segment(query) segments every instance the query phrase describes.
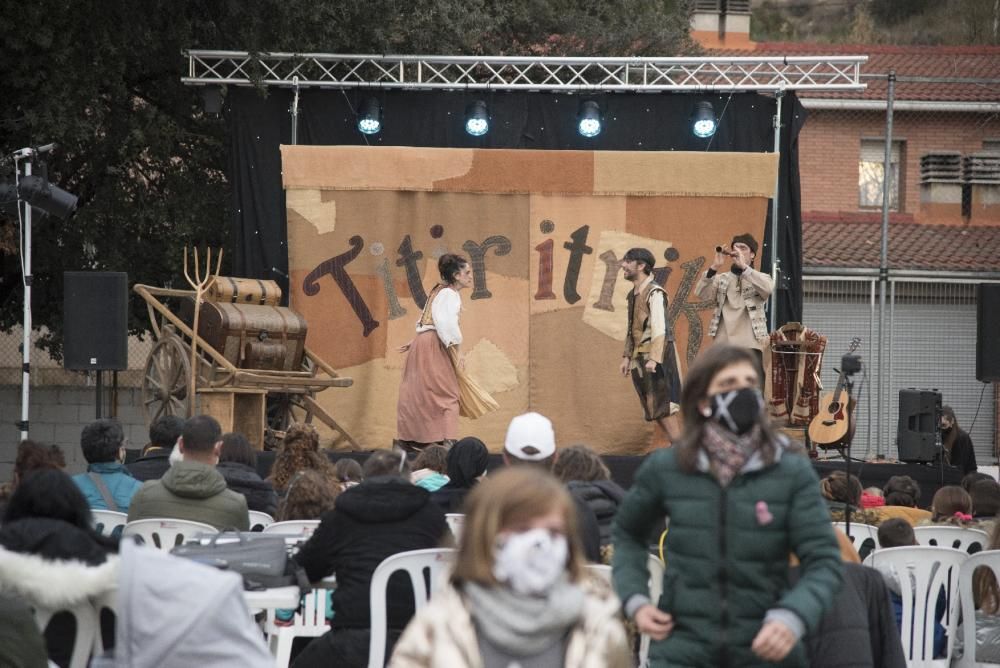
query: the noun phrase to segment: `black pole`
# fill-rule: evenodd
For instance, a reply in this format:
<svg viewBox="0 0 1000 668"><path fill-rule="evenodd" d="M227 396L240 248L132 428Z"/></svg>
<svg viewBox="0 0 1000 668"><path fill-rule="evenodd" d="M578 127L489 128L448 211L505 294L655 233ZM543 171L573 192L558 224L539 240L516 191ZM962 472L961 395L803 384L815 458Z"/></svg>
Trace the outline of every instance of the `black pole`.
<svg viewBox="0 0 1000 668"><path fill-rule="evenodd" d="M103 387L102 382L102 370L96 370L96 419L102 419L102 391Z"/></svg>

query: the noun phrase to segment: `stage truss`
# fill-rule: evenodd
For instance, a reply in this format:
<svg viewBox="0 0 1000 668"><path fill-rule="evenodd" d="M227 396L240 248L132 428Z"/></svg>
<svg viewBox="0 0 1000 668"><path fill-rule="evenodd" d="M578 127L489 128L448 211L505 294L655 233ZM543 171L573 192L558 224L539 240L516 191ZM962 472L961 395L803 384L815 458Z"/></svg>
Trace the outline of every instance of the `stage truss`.
<svg viewBox="0 0 1000 668"><path fill-rule="evenodd" d="M574 92L631 92L840 91L858 91L867 87L861 81L861 68L868 56L831 56L660 58L505 57L366 55L259 53L236 51L192 50L185 52L189 62L188 75L181 80L188 85L214 85L286 87L353 88L505 90Z"/></svg>

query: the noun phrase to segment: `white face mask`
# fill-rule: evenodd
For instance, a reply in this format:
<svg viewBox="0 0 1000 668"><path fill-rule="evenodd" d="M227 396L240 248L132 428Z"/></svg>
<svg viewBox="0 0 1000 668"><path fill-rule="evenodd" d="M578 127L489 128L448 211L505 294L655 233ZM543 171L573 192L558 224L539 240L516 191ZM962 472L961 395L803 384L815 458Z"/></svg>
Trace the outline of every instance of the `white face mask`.
<svg viewBox="0 0 1000 668"><path fill-rule="evenodd" d="M568 558L568 546L565 536L552 533L548 530L539 528L519 533L511 534L495 547L493 573L499 582L504 583L520 594L529 595L538 595L547 593L565 571Z"/></svg>

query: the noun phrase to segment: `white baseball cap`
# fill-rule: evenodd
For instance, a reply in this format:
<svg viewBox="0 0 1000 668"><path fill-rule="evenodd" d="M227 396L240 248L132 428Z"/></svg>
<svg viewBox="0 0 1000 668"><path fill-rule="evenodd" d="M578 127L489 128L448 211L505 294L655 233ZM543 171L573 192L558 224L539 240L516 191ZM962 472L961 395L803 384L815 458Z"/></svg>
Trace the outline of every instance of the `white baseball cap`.
<svg viewBox="0 0 1000 668"><path fill-rule="evenodd" d="M555 453L556 447L553 426L549 419L536 412L530 412L515 417L510 421L505 440L505 451L512 456L523 461L539 461L549 458Z"/></svg>

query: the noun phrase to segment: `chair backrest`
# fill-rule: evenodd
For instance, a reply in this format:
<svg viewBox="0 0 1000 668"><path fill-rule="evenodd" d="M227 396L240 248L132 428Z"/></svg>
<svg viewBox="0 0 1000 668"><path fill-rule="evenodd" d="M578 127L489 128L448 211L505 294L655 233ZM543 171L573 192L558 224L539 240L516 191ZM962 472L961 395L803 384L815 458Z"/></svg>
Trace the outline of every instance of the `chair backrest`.
<svg viewBox="0 0 1000 668"><path fill-rule="evenodd" d="M91 509L94 522L94 527L101 535L110 536L119 527L123 527L127 522L127 513L100 509Z"/></svg>
<svg viewBox="0 0 1000 668"><path fill-rule="evenodd" d="M432 591L436 589L448 566L454 558L455 550L450 548L437 548L403 552L385 558L374 571L371 582L370 593L371 628L369 658L369 668L383 668L385 661L385 653L388 621L387 617L386 596L389 577L398 571L406 571L409 575L413 591L415 606L417 612L426 605ZM425 578L425 570L430 584L428 588Z"/></svg>
<svg viewBox="0 0 1000 668"><path fill-rule="evenodd" d="M902 608L900 635L908 667L949 666L958 615L959 576L963 564L970 556L965 552L945 547L915 546L879 549L865 558L864 565L873 567L897 582ZM944 628L946 640L943 657L934 658L935 625L940 622ZM937 617L939 601L944 603L943 616Z"/></svg>
<svg viewBox="0 0 1000 668"><path fill-rule="evenodd" d="M978 529L954 526L938 525L926 525L914 527L914 532L917 542L921 545L928 546L947 547L964 551L971 554L981 551L987 548L989 544L989 537L986 532Z"/></svg>
<svg viewBox="0 0 1000 668"><path fill-rule="evenodd" d="M980 662L976 660L976 623L975 604L973 588L975 572L978 567L991 571L995 579L1000 583L1000 550L988 550L971 555L963 564L960 571L959 588L963 625L962 631L963 649L963 655L956 665L960 668L976 668L992 666L1000 666L1000 663Z"/></svg>
<svg viewBox="0 0 1000 668"><path fill-rule="evenodd" d="M851 540L854 547L858 552L862 560L879 547L877 531L877 527L863 523L851 522L848 530L847 522L833 522L833 526L839 529L847 535Z"/></svg>
<svg viewBox="0 0 1000 668"><path fill-rule="evenodd" d="M461 513L446 513L446 522L455 540L456 544L460 541L463 527L464 527L465 515Z"/></svg>
<svg viewBox="0 0 1000 668"><path fill-rule="evenodd" d="M288 520L290 521L275 522L263 528L263 533L273 533L296 536L306 539L312 535L320 524L320 520Z"/></svg>
<svg viewBox="0 0 1000 668"><path fill-rule="evenodd" d="M262 531L268 526L274 523L274 518L270 515L261 511L248 510L249 518L250 531Z"/></svg>
<svg viewBox="0 0 1000 668"><path fill-rule="evenodd" d="M162 518L164 519L147 519L128 522L122 532L122 537L137 535L141 537L146 545L168 552L174 547L201 534L215 534L219 531L214 527L204 523L187 520Z"/></svg>
<svg viewBox="0 0 1000 668"><path fill-rule="evenodd" d="M73 607L67 608L50 609L34 605L34 611L35 621L39 629L43 633L54 615L61 612L67 612L75 618L75 633L69 668L87 668L92 654L99 655L103 652L103 644L100 627L98 610L88 599Z"/></svg>

